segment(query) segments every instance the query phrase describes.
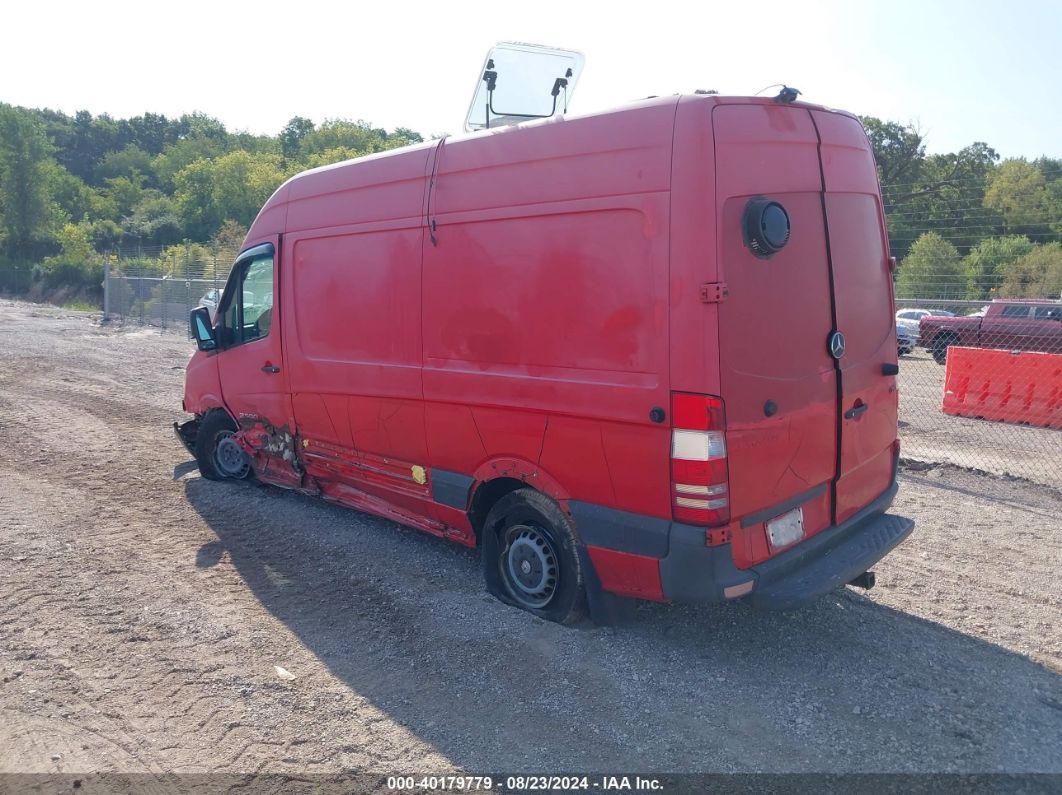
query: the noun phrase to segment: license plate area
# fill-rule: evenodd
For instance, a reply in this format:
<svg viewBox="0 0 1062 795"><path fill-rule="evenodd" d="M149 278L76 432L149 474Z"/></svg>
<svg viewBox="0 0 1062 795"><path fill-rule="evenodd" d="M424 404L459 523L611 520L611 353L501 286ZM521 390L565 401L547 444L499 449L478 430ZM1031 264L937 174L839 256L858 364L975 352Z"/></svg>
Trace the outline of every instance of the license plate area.
<svg viewBox="0 0 1062 795"><path fill-rule="evenodd" d="M767 536L772 552L789 546L802 540L805 534L802 508L797 508L768 521L766 525Z"/></svg>

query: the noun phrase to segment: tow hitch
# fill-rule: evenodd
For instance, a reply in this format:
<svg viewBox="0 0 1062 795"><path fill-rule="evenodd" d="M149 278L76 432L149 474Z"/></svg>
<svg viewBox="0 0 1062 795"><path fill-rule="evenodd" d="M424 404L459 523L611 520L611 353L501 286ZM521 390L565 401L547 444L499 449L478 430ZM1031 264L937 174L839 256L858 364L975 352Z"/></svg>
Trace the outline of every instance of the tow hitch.
<svg viewBox="0 0 1062 795"><path fill-rule="evenodd" d="M866 571L850 581L849 581L848 585L860 588L865 590L869 590L875 586L875 573L872 571Z"/></svg>

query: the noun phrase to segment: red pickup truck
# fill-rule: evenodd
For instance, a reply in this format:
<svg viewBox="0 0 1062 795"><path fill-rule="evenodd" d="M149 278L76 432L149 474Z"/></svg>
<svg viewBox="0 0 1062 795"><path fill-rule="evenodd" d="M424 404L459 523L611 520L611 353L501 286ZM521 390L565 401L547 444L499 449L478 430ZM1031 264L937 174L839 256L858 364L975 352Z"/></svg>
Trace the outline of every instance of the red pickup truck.
<svg viewBox="0 0 1062 795"><path fill-rule="evenodd" d="M919 344L930 351L939 364L945 364L949 346L956 346L1057 353L1062 353L1062 302L1030 299L1026 300L996 299L975 315L959 317L926 316L920 320Z"/></svg>

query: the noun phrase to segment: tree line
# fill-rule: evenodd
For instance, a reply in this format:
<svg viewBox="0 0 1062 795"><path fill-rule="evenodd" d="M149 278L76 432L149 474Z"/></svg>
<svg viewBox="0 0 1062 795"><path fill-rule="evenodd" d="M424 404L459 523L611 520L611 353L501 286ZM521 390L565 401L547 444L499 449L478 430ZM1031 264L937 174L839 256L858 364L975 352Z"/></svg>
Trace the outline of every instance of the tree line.
<svg viewBox="0 0 1062 795"><path fill-rule="evenodd" d="M863 116L878 166L892 254L900 260L895 288L898 298L983 299L995 297L1059 297L1062 292L1062 159L1042 157L1031 160L1016 158L1002 160L993 148L984 143L974 143L955 153L926 155L924 136L914 127Z"/></svg>
<svg viewBox="0 0 1062 795"><path fill-rule="evenodd" d="M265 200L286 178L305 169L423 141L422 135L402 127L389 132L364 121L291 119L275 136L229 131L221 121L196 112L175 118L149 113L124 120L82 111L73 114L0 104L0 289L6 272L30 274L34 283L98 285L104 254L117 248L177 246L229 251L237 243ZM897 295L901 297L985 299L997 295L1059 295L1062 291L1062 160L1047 157L1003 159L986 143L974 143L956 153L926 155L924 136L913 126L863 117L879 168L892 252L898 258Z"/></svg>
<svg viewBox="0 0 1062 795"><path fill-rule="evenodd" d="M332 119L319 124L296 116L275 136L231 132L218 120L196 112L175 118L149 113L124 120L82 111L73 114L0 104L0 271L31 273L34 282L97 285L101 276L103 255L120 247L163 247L191 241L227 250L238 243L265 200L287 178L306 169L423 141L422 135L402 127L389 132L363 121Z"/></svg>

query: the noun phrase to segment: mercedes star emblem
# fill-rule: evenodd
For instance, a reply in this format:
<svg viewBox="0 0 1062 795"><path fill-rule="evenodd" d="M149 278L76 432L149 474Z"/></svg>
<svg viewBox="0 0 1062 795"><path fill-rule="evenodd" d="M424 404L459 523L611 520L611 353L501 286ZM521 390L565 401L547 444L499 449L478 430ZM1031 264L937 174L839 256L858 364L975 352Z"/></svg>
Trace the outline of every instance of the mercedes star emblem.
<svg viewBox="0 0 1062 795"><path fill-rule="evenodd" d="M843 333L836 331L831 334L828 342L829 352L834 358L839 360L844 354L845 350L845 339Z"/></svg>

